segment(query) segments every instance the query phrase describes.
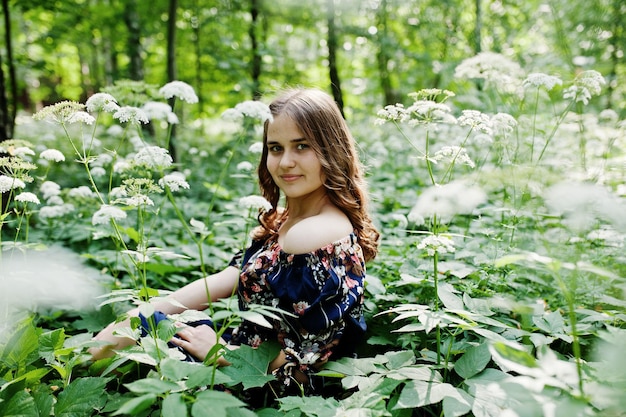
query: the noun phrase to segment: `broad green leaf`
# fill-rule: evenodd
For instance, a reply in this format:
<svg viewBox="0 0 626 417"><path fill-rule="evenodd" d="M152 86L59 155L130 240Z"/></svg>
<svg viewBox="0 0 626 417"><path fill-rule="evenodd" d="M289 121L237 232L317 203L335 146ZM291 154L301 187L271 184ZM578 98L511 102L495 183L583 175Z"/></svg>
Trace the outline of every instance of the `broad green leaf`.
<svg viewBox="0 0 626 417"><path fill-rule="evenodd" d="M182 394L177 393L175 394L171 394L165 397L162 403L161 416L164 417L188 417L188 412L187 407Z"/></svg>
<svg viewBox="0 0 626 417"><path fill-rule="evenodd" d="M205 417L209 416L214 417L228 417L228 410L231 408L243 408L247 405L232 395L221 391L214 391L213 390L200 392L197 396L195 401L191 409L191 413L192 417Z"/></svg>
<svg viewBox="0 0 626 417"><path fill-rule="evenodd" d="M479 345L471 347L460 357L454 365L454 369L458 375L465 379L467 379L479 373L484 369L491 359L488 343L483 343Z"/></svg>
<svg viewBox="0 0 626 417"><path fill-rule="evenodd" d="M409 366L394 370L386 374L386 377L399 380L418 380L427 381L442 382L442 378L440 374L429 366L419 365L414 366Z"/></svg>
<svg viewBox="0 0 626 417"><path fill-rule="evenodd" d="M39 355L48 363L54 361L55 356L55 352L63 347L64 342L65 338L65 330L62 328L47 332L41 334L39 338Z"/></svg>
<svg viewBox="0 0 626 417"><path fill-rule="evenodd" d="M146 394L139 397L134 398L124 403L120 408L115 411L112 415L120 415L127 414L132 416L136 415L145 410L149 408L154 403L157 398L157 396L153 394Z"/></svg>
<svg viewBox="0 0 626 417"><path fill-rule="evenodd" d="M415 380L408 382L403 389L397 403L393 409L419 408L427 405L439 403L446 397L450 396L455 398L462 402L464 399L455 387L447 383L430 382Z"/></svg>
<svg viewBox="0 0 626 417"><path fill-rule="evenodd" d="M493 342L489 347L492 357L499 367L506 372L513 371L525 375L534 375L539 368L536 359L526 351L520 348L514 347L509 344L501 342Z"/></svg>
<svg viewBox="0 0 626 417"><path fill-rule="evenodd" d="M3 349L0 353L0 361L10 368L19 369L24 369L29 364L37 360L38 356L37 352L38 346L39 330L32 324L32 320L29 319L18 327L3 347Z"/></svg>
<svg viewBox="0 0 626 417"><path fill-rule="evenodd" d="M16 393L6 400L0 403L0 416L7 417L39 417L39 414L35 400L27 391L21 390Z"/></svg>
<svg viewBox="0 0 626 417"><path fill-rule="evenodd" d="M54 408L56 417L76 417L88 415L95 410L102 408L106 402L106 394L105 387L109 379L100 377L84 377L72 381L58 396L58 400Z"/></svg>
<svg viewBox="0 0 626 417"><path fill-rule="evenodd" d="M172 321L168 320L160 320L157 326L157 334L158 338L165 341L169 341L176 333L179 329Z"/></svg>
<svg viewBox="0 0 626 417"><path fill-rule="evenodd" d="M124 385L132 392L140 394L145 394L149 393L156 394L160 394L165 393L171 391L176 391L180 389L179 385L173 382L154 378L145 378L125 384Z"/></svg>
<svg viewBox="0 0 626 417"><path fill-rule="evenodd" d="M464 307L463 300L452 292L452 286L448 284L449 285L440 285L438 289L438 294L439 298L447 309L455 309L462 310Z"/></svg>
<svg viewBox="0 0 626 417"><path fill-rule="evenodd" d="M533 316L533 322L539 329L543 331L549 335L553 335L565 333L565 322L562 315L557 311L547 313L540 317L538 316Z"/></svg>
<svg viewBox="0 0 626 417"><path fill-rule="evenodd" d="M445 417L457 417L466 415L472 409L473 399L471 396L464 391L457 388L455 388L457 395L449 395L444 397L442 401L443 409Z"/></svg>
<svg viewBox="0 0 626 417"><path fill-rule="evenodd" d="M232 384L242 383L245 389L262 386L266 383L275 379L273 375L267 373L269 364L277 355L280 349L277 343L263 343L256 350L246 345L242 345L236 350L226 350L225 359L229 361L232 365L223 369L223 373L232 379Z"/></svg>
<svg viewBox="0 0 626 417"><path fill-rule="evenodd" d="M294 410L299 410L307 416L316 417L331 417L335 416L335 412L339 405L338 401L332 398L326 399L320 396L300 397L291 396L293 397L280 398L280 411L287 412Z"/></svg>
<svg viewBox="0 0 626 417"><path fill-rule="evenodd" d="M416 361L414 352L410 351L398 351L394 352L388 352L383 355L389 359L385 366L389 369L399 369L405 366L413 365Z"/></svg>

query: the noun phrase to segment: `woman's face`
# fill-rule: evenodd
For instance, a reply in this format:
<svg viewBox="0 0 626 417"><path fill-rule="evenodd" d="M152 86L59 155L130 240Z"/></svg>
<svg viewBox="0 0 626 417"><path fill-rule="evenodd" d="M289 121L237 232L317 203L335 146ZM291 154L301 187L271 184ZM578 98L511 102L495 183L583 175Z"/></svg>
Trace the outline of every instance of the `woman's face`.
<svg viewBox="0 0 626 417"><path fill-rule="evenodd" d="M267 131L267 141L268 153L266 165L268 170L274 181L288 199L295 199L305 197L313 193L321 191L325 192L323 186L323 174L321 164L317 155L291 118L285 115L279 115L269 123Z"/></svg>

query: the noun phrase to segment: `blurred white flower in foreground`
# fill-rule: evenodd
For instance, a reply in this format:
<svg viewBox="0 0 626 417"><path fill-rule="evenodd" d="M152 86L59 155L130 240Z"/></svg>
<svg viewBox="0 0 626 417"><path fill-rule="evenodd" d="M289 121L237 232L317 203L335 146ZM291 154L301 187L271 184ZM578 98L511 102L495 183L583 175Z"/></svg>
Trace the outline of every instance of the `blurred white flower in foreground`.
<svg viewBox="0 0 626 417"><path fill-rule="evenodd" d="M409 214L409 219L430 218L437 217L441 222L446 223L450 221L456 214L471 214L475 208L487 201L487 195L480 187L468 184L465 180L457 180L444 185L439 185L427 188L418 198L416 203Z"/></svg>

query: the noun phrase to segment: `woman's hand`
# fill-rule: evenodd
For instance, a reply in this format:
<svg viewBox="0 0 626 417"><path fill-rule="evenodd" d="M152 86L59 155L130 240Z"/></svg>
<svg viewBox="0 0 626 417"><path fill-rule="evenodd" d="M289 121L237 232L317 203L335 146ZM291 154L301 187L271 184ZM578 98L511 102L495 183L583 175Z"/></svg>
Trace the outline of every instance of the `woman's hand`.
<svg viewBox="0 0 626 417"><path fill-rule="evenodd" d="M217 335L214 329L207 325L201 325L196 327L192 327L183 325L182 329L177 332L178 337L171 338L172 343L182 348L196 358L203 361L209 352L218 342ZM226 345L223 339L219 339L219 344Z"/></svg>

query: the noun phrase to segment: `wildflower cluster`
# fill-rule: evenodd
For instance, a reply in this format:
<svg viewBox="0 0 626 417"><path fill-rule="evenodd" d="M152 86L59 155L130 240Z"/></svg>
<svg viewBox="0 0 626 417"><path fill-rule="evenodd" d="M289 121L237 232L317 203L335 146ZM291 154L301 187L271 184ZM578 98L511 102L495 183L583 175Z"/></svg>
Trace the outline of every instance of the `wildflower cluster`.
<svg viewBox="0 0 626 417"><path fill-rule="evenodd" d="M585 105L587 105L592 96L600 94L602 87L606 82L600 73L593 70L581 72L574 80L573 85L569 87L564 91L563 96L564 99L570 99L576 102L581 102Z"/></svg>
<svg viewBox="0 0 626 417"><path fill-rule="evenodd" d="M433 256L437 253L438 254L453 253L455 252L454 242L449 236L445 235L430 235L421 240L421 242L416 246L420 250L425 250L429 256Z"/></svg>
<svg viewBox="0 0 626 417"><path fill-rule="evenodd" d="M237 104L234 108L228 109L222 113L222 118L230 121L239 122L245 118L255 119L264 122L267 120L272 120L272 115L268 106L264 102L253 100L255 101L250 100Z"/></svg>

